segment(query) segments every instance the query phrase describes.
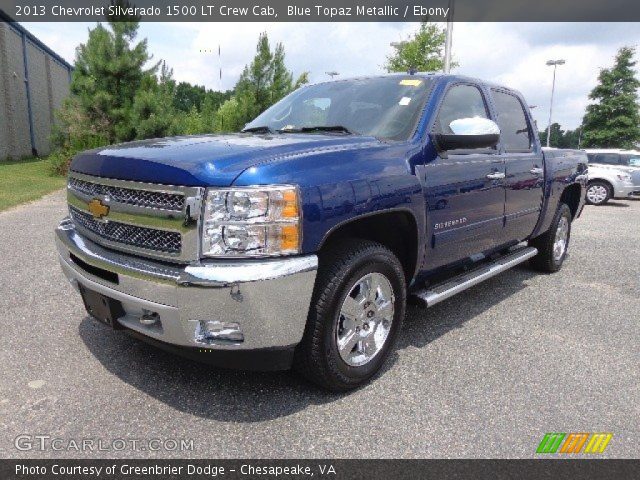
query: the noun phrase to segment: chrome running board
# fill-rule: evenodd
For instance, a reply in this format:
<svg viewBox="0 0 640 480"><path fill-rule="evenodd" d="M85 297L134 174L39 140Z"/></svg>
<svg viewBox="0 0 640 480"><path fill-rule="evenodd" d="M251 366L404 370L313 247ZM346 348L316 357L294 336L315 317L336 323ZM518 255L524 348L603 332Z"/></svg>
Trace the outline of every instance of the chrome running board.
<svg viewBox="0 0 640 480"><path fill-rule="evenodd" d="M423 301L428 308L488 279L497 275L525 261L539 253L537 249L532 247L524 247L505 255L489 263L485 263L478 267L472 270L459 275L442 283L414 292L413 295L417 297Z"/></svg>

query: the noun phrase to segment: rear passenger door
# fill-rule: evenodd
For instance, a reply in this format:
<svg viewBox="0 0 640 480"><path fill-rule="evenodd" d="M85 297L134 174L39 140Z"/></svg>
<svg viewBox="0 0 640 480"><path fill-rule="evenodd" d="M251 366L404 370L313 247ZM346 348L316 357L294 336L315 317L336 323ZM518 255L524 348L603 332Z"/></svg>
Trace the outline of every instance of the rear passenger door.
<svg viewBox="0 0 640 480"><path fill-rule="evenodd" d="M421 176L426 197L428 225L428 237L434 253L429 256L430 262L429 268L435 268L495 247L502 237L504 204L504 163L497 149L460 150L453 150L440 154L425 165ZM440 105L431 130L437 133L451 133L450 124L453 120L476 117L490 118L490 111L484 91L475 84L459 83L449 87Z"/></svg>
<svg viewBox="0 0 640 480"><path fill-rule="evenodd" d="M544 174L543 155L535 143L531 121L520 98L510 91L495 88L491 89L496 118L501 131L500 142L501 155L505 163L505 225L503 241L507 242L515 240L520 241L528 237L533 231L538 220L542 204L544 183Z"/></svg>

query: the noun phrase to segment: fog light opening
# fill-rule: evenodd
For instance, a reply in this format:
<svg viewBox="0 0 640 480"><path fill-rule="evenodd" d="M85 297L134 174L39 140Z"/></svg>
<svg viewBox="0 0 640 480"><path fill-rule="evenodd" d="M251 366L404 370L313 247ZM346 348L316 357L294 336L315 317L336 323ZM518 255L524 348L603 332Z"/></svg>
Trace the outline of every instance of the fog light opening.
<svg viewBox="0 0 640 480"><path fill-rule="evenodd" d="M160 317L158 313L146 309L142 309L142 314L139 319L139 322L143 325L148 326L152 326L159 322Z"/></svg>
<svg viewBox="0 0 640 480"><path fill-rule="evenodd" d="M216 343L240 343L244 341L244 336L238 323L214 321L202 321L197 321L194 341L198 343L210 345Z"/></svg>

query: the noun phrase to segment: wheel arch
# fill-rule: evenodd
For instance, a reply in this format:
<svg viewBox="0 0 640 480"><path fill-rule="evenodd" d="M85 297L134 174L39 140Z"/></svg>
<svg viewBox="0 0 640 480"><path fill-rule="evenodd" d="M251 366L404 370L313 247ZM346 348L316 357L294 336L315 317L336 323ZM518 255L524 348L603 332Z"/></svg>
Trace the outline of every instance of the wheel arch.
<svg viewBox="0 0 640 480"><path fill-rule="evenodd" d="M573 183L575 184L568 185L563 191L560 198L560 202L564 203L568 206L571 211L572 219L575 219L576 215L577 215L581 199L581 197L583 194L582 186L577 183ZM586 194L586 189L583 193Z"/></svg>
<svg viewBox="0 0 640 480"><path fill-rule="evenodd" d="M397 209L383 210L366 213L337 224L326 233L319 245L319 252L325 249L344 238L356 238L378 242L388 248L397 256L401 263L408 283L413 279L417 272L420 257L421 245L417 219L410 209L401 208Z"/></svg>

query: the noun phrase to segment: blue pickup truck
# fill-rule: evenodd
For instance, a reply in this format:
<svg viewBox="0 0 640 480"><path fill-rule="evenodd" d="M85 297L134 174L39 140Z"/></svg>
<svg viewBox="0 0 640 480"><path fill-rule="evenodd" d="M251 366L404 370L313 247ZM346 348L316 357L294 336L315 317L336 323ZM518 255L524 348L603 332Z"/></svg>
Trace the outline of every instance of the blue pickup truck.
<svg viewBox="0 0 640 480"><path fill-rule="evenodd" d="M399 334L408 298L414 298L429 307L524 261L543 273L559 271L567 253L572 222L583 210L587 180L587 157L582 151L542 150L533 120L524 98L514 90L463 76L428 74L394 74L321 83L300 88L265 111L237 134L166 138L117 145L78 154L71 164L67 190L69 214L56 229L56 240L63 271L80 293L88 313L109 326L183 356L227 367L268 370L294 368L327 390L342 391L361 386L379 371Z"/></svg>

